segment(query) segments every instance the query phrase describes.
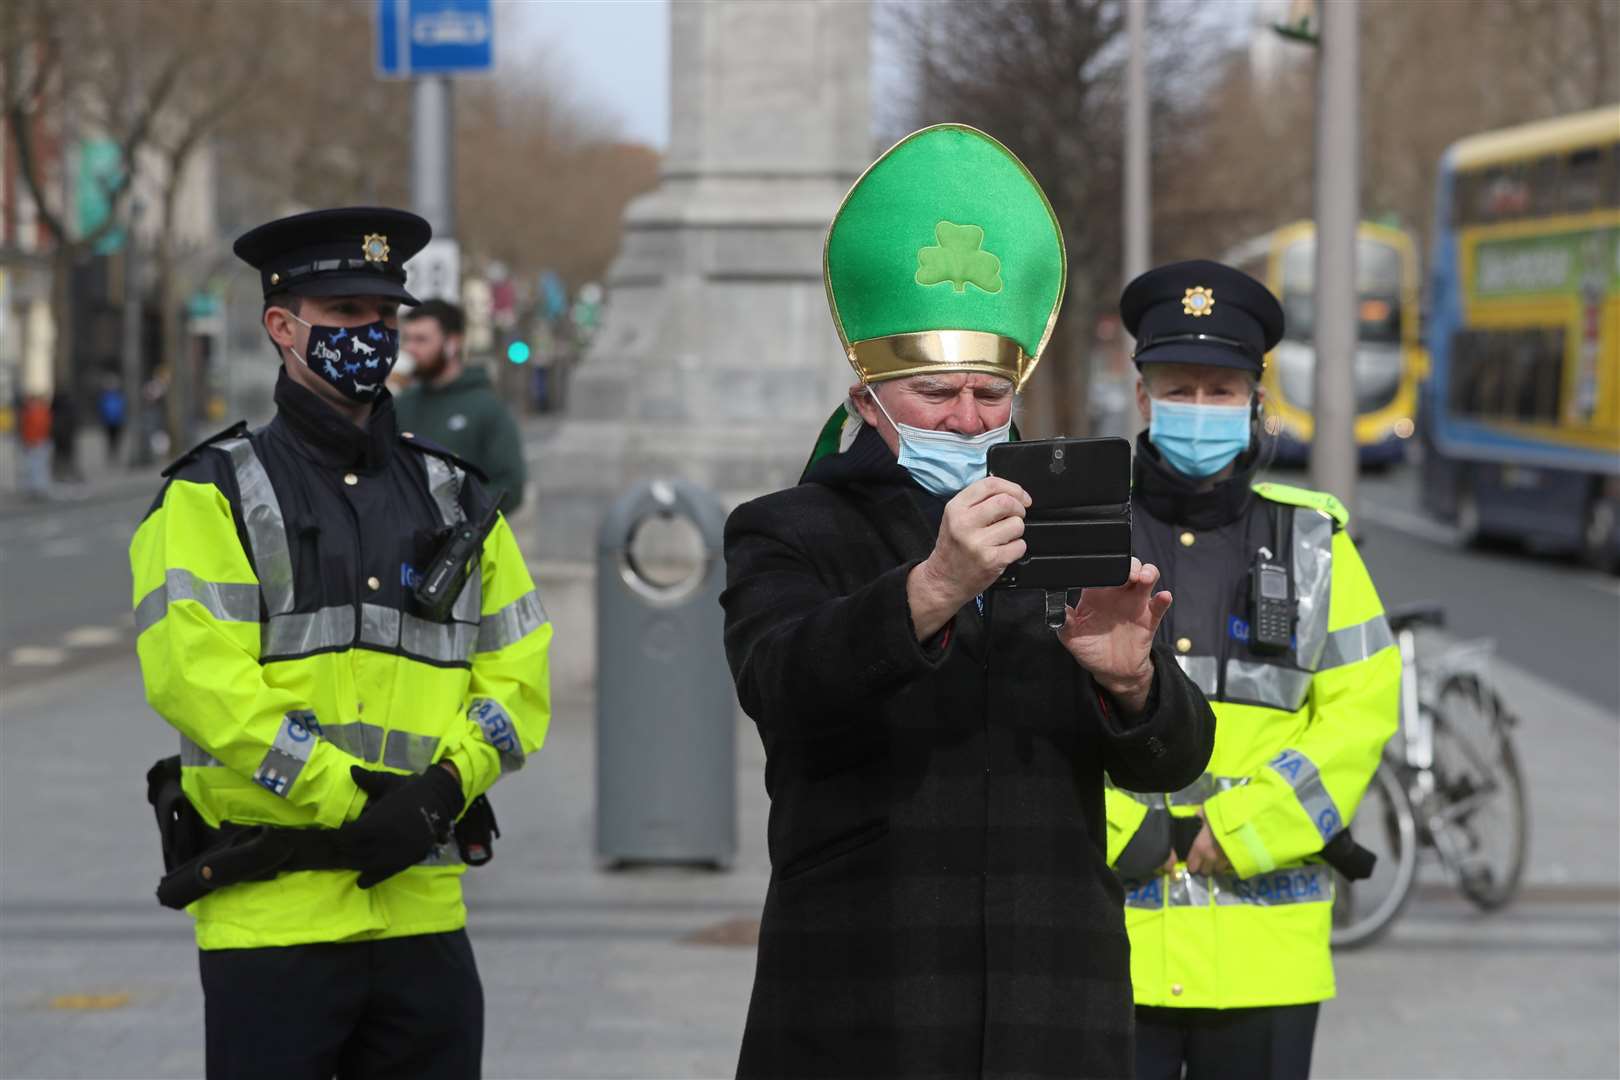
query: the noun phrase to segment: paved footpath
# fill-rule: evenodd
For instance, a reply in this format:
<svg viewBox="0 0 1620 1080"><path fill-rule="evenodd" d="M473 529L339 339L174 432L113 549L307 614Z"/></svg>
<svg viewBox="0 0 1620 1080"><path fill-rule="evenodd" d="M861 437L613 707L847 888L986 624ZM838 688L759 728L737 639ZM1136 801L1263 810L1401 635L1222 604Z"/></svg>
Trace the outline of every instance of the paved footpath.
<svg viewBox="0 0 1620 1080"><path fill-rule="evenodd" d="M756 917L766 877L761 755L753 730L738 722L741 853L734 871L602 872L592 859L593 704L579 695L560 701L550 740L525 771L501 784L496 799L504 832L494 864L468 876L473 933L488 1000L487 1077L718 1077L733 1070L753 966L746 921ZM173 745L172 735L142 704L134 663L119 660L5 691L0 712L0 1077L188 1077L202 1074L201 1001L187 919L152 901L159 851L142 787L145 767ZM1504 693L1545 706L1521 730L1537 831L1527 898L1505 914L1481 918L1441 893L1419 897L1385 944L1340 960L1341 999L1325 1011L1318 1047L1318 1077L1614 1077L1617 1072L1617 817L1615 770L1620 734L1616 719L1508 669L1500 670Z"/></svg>

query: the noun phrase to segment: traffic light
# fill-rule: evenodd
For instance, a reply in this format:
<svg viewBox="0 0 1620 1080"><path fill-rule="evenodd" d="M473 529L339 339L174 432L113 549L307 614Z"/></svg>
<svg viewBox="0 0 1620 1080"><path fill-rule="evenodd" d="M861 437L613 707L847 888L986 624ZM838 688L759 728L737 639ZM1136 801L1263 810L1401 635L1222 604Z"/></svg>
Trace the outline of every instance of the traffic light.
<svg viewBox="0 0 1620 1080"><path fill-rule="evenodd" d="M515 340L508 345L506 352L507 358L510 363L517 365L522 365L528 362L531 356L531 350L527 342L520 340Z"/></svg>

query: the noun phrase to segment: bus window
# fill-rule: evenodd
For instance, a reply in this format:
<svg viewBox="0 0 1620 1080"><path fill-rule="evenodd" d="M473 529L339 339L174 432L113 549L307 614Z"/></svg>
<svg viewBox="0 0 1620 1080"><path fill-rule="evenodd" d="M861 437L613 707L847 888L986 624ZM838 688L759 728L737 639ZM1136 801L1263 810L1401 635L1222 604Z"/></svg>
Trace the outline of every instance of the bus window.
<svg viewBox="0 0 1620 1080"><path fill-rule="evenodd" d="M1606 155L1608 159L1607 176L1605 187L1605 194L1602 205L1611 208L1620 207L1620 142L1607 148Z"/></svg>
<svg viewBox="0 0 1620 1080"><path fill-rule="evenodd" d="M1452 353L1455 363L1449 406L1454 415L1474 419L1494 419L1530 423L1558 423L1564 368L1564 330L1560 328L1531 328L1506 330L1460 330L1452 339Z"/></svg>
<svg viewBox="0 0 1620 1080"><path fill-rule="evenodd" d="M1361 342L1396 343L1401 341L1402 260L1398 249L1389 244L1363 236L1357 239L1357 261L1358 331Z"/></svg>
<svg viewBox="0 0 1620 1080"><path fill-rule="evenodd" d="M1568 213L1583 213L1601 207L1604 185L1604 168L1610 155L1606 154L1604 147L1590 147L1575 151L1568 156L1564 174L1562 211Z"/></svg>
<svg viewBox="0 0 1620 1080"><path fill-rule="evenodd" d="M1535 216L1553 216L1563 211L1566 189L1562 174L1562 163L1558 156L1549 155L1531 161L1527 167L1527 184L1528 214Z"/></svg>
<svg viewBox="0 0 1620 1080"><path fill-rule="evenodd" d="M1280 262L1279 298L1285 313L1285 338L1308 343L1314 339L1315 239L1310 237L1297 240L1284 249Z"/></svg>
<svg viewBox="0 0 1620 1080"><path fill-rule="evenodd" d="M1531 211L1531 194L1526 175L1526 166L1517 164L1497 166L1488 169L1476 176L1471 211L1464 224L1476 224L1526 216Z"/></svg>

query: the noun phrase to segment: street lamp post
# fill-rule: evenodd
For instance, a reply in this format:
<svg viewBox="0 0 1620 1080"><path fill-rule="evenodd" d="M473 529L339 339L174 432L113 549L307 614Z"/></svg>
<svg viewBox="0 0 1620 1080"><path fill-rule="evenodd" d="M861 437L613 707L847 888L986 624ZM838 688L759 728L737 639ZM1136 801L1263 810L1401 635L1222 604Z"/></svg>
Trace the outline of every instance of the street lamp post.
<svg viewBox="0 0 1620 1080"><path fill-rule="evenodd" d="M1127 66L1123 200L1124 250L1123 281L1128 283L1149 269L1151 257L1149 142L1149 112L1145 73L1146 0L1127 0L1125 6L1129 49ZM1125 394L1125 403L1117 420L1120 433L1133 438L1141 427L1131 395ZM1122 328L1121 337L1127 352L1135 345Z"/></svg>

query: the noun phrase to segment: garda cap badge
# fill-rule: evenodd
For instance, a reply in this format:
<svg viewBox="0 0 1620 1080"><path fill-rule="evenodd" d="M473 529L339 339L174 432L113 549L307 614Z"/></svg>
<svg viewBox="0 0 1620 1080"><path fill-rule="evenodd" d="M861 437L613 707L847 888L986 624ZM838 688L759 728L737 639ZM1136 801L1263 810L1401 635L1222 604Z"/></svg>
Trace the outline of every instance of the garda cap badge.
<svg viewBox="0 0 1620 1080"><path fill-rule="evenodd" d="M366 262L372 262L387 263L390 253L390 248L386 234L366 234L363 240L363 254Z"/></svg>
<svg viewBox="0 0 1620 1080"><path fill-rule="evenodd" d="M1184 290L1183 311L1186 315L1197 317L1207 316L1212 313L1214 300L1212 291L1209 287L1197 286Z"/></svg>

